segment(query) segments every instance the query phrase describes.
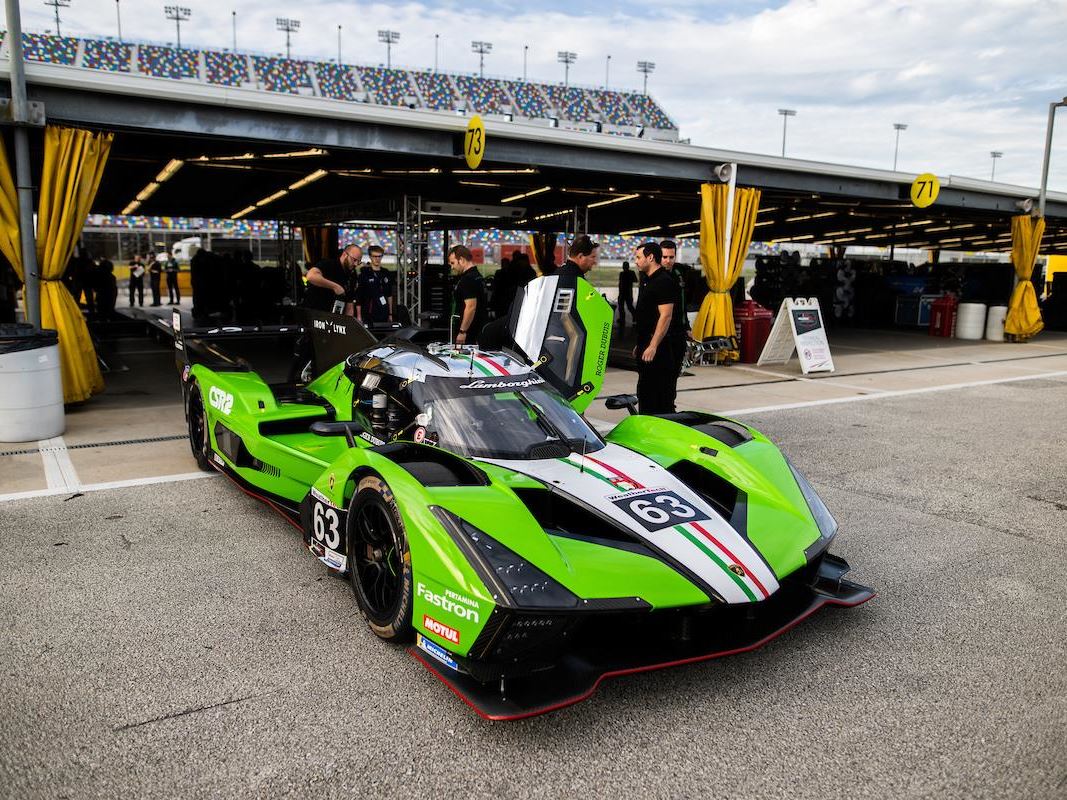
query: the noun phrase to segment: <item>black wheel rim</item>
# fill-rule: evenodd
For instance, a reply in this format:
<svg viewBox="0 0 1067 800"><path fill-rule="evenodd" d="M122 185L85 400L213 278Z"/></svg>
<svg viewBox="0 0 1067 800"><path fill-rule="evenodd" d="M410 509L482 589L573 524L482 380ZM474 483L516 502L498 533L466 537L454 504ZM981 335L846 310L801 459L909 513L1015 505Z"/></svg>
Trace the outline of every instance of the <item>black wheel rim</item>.
<svg viewBox="0 0 1067 800"><path fill-rule="evenodd" d="M206 434L206 423L202 399L199 391L195 391L190 398L189 423L190 435L190 443L194 456L204 457Z"/></svg>
<svg viewBox="0 0 1067 800"><path fill-rule="evenodd" d="M367 611L376 619L389 620L395 614L401 602L403 587L403 577L400 541L389 510L380 500L376 499L359 505L352 520L353 530L353 558L354 562L353 578L357 583Z"/></svg>

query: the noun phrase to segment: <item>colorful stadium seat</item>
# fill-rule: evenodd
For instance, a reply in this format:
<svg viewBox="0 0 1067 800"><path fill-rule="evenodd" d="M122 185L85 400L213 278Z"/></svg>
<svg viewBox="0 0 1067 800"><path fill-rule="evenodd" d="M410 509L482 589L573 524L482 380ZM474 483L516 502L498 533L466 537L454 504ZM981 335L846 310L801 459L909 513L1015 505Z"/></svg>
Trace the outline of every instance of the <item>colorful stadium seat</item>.
<svg viewBox="0 0 1067 800"><path fill-rule="evenodd" d="M269 91L297 94L304 88L310 89L312 87L308 70L309 63L290 59L258 56L252 56L253 65L257 78L262 86Z"/></svg>
<svg viewBox="0 0 1067 800"><path fill-rule="evenodd" d="M398 106L407 104L409 99L413 94L407 71L377 67L370 67L356 66L362 85L375 97L380 104Z"/></svg>
<svg viewBox="0 0 1067 800"><path fill-rule="evenodd" d="M460 91L469 102L474 111L479 113L500 114L505 113L511 102L501 81L493 79L487 79L475 76L457 75L455 81Z"/></svg>
<svg viewBox="0 0 1067 800"><path fill-rule="evenodd" d="M456 102L456 97L453 91L447 75L431 72L420 72L416 71L411 73L423 97L425 107L434 110L454 110Z"/></svg>
<svg viewBox="0 0 1067 800"><path fill-rule="evenodd" d="M331 63L315 63L314 68L321 96L339 100L354 101L362 99L361 94L350 67Z"/></svg>
<svg viewBox="0 0 1067 800"><path fill-rule="evenodd" d="M124 43L91 39L86 39L85 44L85 50L82 62L84 68L115 72L131 72L131 46Z"/></svg>
<svg viewBox="0 0 1067 800"><path fill-rule="evenodd" d="M238 87L251 80L249 72L248 57L228 52L205 51L206 81L212 84Z"/></svg>
<svg viewBox="0 0 1067 800"><path fill-rule="evenodd" d="M138 50L138 70L142 73L157 77L177 79L199 77L199 51L193 50L178 50L173 48L153 45L139 45Z"/></svg>
<svg viewBox="0 0 1067 800"><path fill-rule="evenodd" d="M73 65L77 53L78 39L70 37L62 37L43 34L29 33L24 33L22 37L24 56L27 60L66 65Z"/></svg>

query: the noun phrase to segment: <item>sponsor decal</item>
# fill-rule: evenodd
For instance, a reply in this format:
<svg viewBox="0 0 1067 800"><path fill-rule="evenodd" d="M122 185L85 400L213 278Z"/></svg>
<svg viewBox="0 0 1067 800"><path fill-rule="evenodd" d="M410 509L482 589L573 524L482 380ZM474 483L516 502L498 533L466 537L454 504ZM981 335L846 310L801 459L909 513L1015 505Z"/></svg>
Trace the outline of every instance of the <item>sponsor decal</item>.
<svg viewBox="0 0 1067 800"><path fill-rule="evenodd" d="M358 435L366 441L374 445L379 446L385 444L384 440L381 439L367 432L363 431Z"/></svg>
<svg viewBox="0 0 1067 800"><path fill-rule="evenodd" d="M327 566L340 572L345 572L347 565L347 560L346 556L332 549L325 548L323 553L319 556L319 560Z"/></svg>
<svg viewBox="0 0 1067 800"><path fill-rule="evenodd" d="M335 474L331 472L328 477L328 485L331 491L334 490L336 481Z"/></svg>
<svg viewBox="0 0 1067 800"><path fill-rule="evenodd" d="M334 323L333 321L316 319L313 322L313 327L328 333L334 333L344 335L347 331L347 325L345 324Z"/></svg>
<svg viewBox="0 0 1067 800"><path fill-rule="evenodd" d="M227 416L231 413L234 401L233 395L213 385L209 390L209 404Z"/></svg>
<svg viewBox="0 0 1067 800"><path fill-rule="evenodd" d="M213 453L212 455L215 462L221 466L225 466L225 463L221 457L217 453Z"/></svg>
<svg viewBox="0 0 1067 800"><path fill-rule="evenodd" d="M729 570L736 575L740 577L745 577L745 572L744 568L740 565L735 563L729 565Z"/></svg>
<svg viewBox="0 0 1067 800"><path fill-rule="evenodd" d="M423 443L426 438L426 429L423 427L418 427L414 432L413 437L413 441L417 443Z"/></svg>
<svg viewBox="0 0 1067 800"><path fill-rule="evenodd" d="M611 330L611 322L603 324L601 336L600 348L594 374L598 376L603 376L606 368L606 359L609 353L609 349Z"/></svg>
<svg viewBox="0 0 1067 800"><path fill-rule="evenodd" d="M462 619L476 623L480 623L480 614L478 610L479 604L474 600L447 589L444 594L435 593L420 581L417 585L416 594L431 604Z"/></svg>
<svg viewBox="0 0 1067 800"><path fill-rule="evenodd" d="M333 502L329 498L316 488L313 486L310 490L310 494L316 499L329 506L334 506Z"/></svg>
<svg viewBox="0 0 1067 800"><path fill-rule="evenodd" d="M444 664L454 670L459 671L459 664L445 649L430 640L426 639L422 634L417 634L417 647L422 650L438 661Z"/></svg>
<svg viewBox="0 0 1067 800"><path fill-rule="evenodd" d="M459 631L424 614L423 621L423 627L430 632L448 641L458 645L460 641L460 635Z"/></svg>
<svg viewBox="0 0 1067 800"><path fill-rule="evenodd" d="M487 381L481 378L475 378L470 382L459 386L463 389L478 389L509 390L527 388L545 383L544 379L533 373L524 378L508 380L491 380Z"/></svg>

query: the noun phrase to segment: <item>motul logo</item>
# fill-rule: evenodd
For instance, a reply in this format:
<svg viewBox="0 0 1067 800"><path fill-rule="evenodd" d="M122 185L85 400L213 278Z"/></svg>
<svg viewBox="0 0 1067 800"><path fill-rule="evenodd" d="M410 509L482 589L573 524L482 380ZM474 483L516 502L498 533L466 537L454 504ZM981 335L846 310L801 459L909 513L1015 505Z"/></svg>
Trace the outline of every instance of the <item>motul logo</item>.
<svg viewBox="0 0 1067 800"><path fill-rule="evenodd" d="M423 624L428 631L455 644L459 644L460 640L460 632L438 621L427 615L424 615Z"/></svg>

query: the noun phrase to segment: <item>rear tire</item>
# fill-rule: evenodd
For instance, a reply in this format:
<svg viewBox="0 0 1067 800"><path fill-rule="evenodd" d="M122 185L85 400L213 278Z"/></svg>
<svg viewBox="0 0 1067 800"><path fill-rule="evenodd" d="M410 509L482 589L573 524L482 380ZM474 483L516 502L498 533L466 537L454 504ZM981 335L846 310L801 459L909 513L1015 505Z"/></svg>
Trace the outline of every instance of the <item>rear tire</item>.
<svg viewBox="0 0 1067 800"><path fill-rule="evenodd" d="M211 462L210 438L207 426L207 418L202 396L198 383L194 381L191 385L188 404L187 419L190 445L193 456L199 468L205 471L214 471Z"/></svg>
<svg viewBox="0 0 1067 800"><path fill-rule="evenodd" d="M360 480L350 505L346 535L349 564L349 579L354 591L360 611L370 628L379 638L394 642L408 641L413 635L412 618L413 596L411 558L405 528L391 489L379 476L369 475Z"/></svg>

